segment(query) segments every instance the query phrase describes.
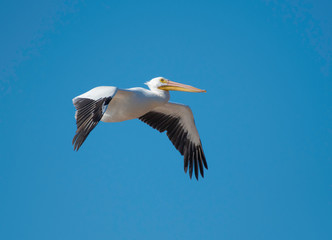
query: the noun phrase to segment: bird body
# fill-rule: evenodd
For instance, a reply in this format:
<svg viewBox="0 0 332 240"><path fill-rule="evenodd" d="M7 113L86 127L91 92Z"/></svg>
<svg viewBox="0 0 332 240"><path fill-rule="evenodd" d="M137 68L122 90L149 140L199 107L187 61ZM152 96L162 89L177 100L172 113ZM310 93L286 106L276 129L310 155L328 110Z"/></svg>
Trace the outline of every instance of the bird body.
<svg viewBox="0 0 332 240"><path fill-rule="evenodd" d="M148 90L143 88L132 88L123 90L118 89L117 93L112 100L109 105L101 121L108 122L118 122L138 118L143 115L150 111L154 108L162 105L168 102L170 96L168 92L163 92L159 94Z"/></svg>
<svg viewBox="0 0 332 240"><path fill-rule="evenodd" d="M118 89L117 87L103 86L94 88L89 91L74 98L73 103L77 111L75 115L77 127L76 134L73 139L74 150L78 150L81 146L89 134L100 121L107 122L119 122L137 118L142 121L161 132L166 131L169 138L173 144L184 157L184 169L186 173L189 166L190 179L194 169L196 178L198 179L198 169L204 178L203 165L207 170L207 165L198 132L196 128L192 112L188 106L169 102L170 97L169 90L196 92L205 92L205 90L198 89L191 86L177 83L159 77L153 79L146 83L151 90L140 88Z"/></svg>

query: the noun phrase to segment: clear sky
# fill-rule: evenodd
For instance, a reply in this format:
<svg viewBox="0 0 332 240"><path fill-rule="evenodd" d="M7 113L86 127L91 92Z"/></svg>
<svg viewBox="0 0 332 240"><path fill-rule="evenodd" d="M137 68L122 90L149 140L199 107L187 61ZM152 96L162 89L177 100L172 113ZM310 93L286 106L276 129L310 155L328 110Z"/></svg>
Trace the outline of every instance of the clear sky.
<svg viewBox="0 0 332 240"><path fill-rule="evenodd" d="M59 1L42 0L38 1L0 1L0 239L12 240L97 239L286 239L332 239L332 32L331 1L263 1ZM101 123L96 127L78 152L74 152L71 142L76 130L72 98L96 86L105 85L127 88L136 86L145 87L143 83L158 76L208 90L203 94L172 92L170 100L190 105L194 114L209 166L204 179L190 180L183 170L183 160L166 136L137 120L111 124Z"/></svg>

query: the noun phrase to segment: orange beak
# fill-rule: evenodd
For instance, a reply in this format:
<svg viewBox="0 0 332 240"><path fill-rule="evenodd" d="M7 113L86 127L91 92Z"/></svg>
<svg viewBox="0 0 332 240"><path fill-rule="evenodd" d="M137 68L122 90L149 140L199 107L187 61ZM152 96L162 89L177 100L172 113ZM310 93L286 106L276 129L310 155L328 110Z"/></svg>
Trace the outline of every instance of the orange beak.
<svg viewBox="0 0 332 240"><path fill-rule="evenodd" d="M192 86L179 83L168 80L167 79L167 83L165 85L158 87L159 89L169 91L171 90L176 91L193 92L199 93L200 92L206 92L206 90L204 90L193 87Z"/></svg>

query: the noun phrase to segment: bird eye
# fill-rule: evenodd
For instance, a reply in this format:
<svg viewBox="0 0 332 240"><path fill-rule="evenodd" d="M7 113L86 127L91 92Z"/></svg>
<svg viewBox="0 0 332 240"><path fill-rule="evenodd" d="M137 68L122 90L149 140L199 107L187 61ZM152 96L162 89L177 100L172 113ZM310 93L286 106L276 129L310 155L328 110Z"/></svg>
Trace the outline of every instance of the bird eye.
<svg viewBox="0 0 332 240"><path fill-rule="evenodd" d="M167 81L166 80L162 78L161 80L160 78L160 82L163 83L167 83Z"/></svg>

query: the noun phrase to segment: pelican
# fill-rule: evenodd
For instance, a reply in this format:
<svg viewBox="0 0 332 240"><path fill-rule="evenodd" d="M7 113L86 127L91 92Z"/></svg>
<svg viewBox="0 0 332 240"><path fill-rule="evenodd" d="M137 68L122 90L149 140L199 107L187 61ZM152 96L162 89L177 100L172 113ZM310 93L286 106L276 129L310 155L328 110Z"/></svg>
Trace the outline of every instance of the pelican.
<svg viewBox="0 0 332 240"><path fill-rule="evenodd" d="M203 166L208 169L200 138L196 128L192 112L189 106L181 104L169 102L170 96L169 90L201 93L206 91L187 85L171 81L162 77L157 77L145 83L150 88L148 89L138 87L126 89L121 89L111 86L102 86L94 88L89 91L78 96L73 99L73 104L76 109L75 115L77 128L76 133L72 141L75 151L79 149L91 131L95 128L99 121L108 122L119 122L134 119L138 119L160 132L166 131L168 137L175 147L184 157L184 170L186 174L189 166L189 177L192 178L193 170L198 181L198 171L200 171L201 176L204 177L204 170Z"/></svg>

